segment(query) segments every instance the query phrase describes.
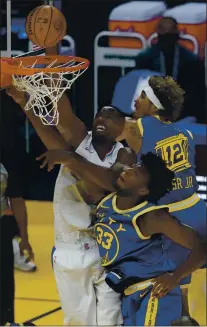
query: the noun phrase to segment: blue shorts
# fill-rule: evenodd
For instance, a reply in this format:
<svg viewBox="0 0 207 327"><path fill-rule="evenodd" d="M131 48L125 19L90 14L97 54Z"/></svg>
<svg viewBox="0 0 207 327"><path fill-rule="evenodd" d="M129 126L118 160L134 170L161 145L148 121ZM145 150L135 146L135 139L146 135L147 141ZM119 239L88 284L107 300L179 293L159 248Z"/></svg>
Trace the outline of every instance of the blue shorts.
<svg viewBox="0 0 207 327"><path fill-rule="evenodd" d="M124 326L171 326L173 321L181 318L182 314L182 296L180 286L178 286L170 292L165 296L159 299L151 296L152 284L143 282L131 286L126 290L122 302L122 313L124 322Z"/></svg>
<svg viewBox="0 0 207 327"><path fill-rule="evenodd" d="M187 199L186 200L173 204L172 207L170 205L170 214L178 219L181 223L190 227L194 229L199 235L202 240L205 241L207 240L207 206L205 202L201 199L191 207L175 211L176 205L181 208L185 206ZM167 238L163 237L164 241L164 251L166 251L168 257L169 257L178 265L182 264L187 258L190 253L190 251L177 244L176 244ZM188 285L191 280L191 276L181 279L181 285Z"/></svg>

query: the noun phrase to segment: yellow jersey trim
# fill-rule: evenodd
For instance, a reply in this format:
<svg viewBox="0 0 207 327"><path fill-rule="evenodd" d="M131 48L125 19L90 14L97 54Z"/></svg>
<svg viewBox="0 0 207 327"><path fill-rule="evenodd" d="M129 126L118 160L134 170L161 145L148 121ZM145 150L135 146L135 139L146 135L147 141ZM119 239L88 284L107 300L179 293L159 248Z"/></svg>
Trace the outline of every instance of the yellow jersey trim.
<svg viewBox="0 0 207 327"><path fill-rule="evenodd" d="M187 209L191 207L197 203L199 202L200 198L195 192L192 196L182 201L177 202L173 203L167 205L169 209L170 214L171 213L173 212L182 210Z"/></svg>
<svg viewBox="0 0 207 327"><path fill-rule="evenodd" d="M149 301L148 301L145 319L144 326L155 326L158 309L159 299L150 295ZM127 296L128 296L137 292L140 291L144 290L155 283L155 279L151 279L138 283L134 284L130 286L124 291L124 295ZM151 290L148 291L151 292ZM141 293L140 296L141 298Z"/></svg>
<svg viewBox="0 0 207 327"><path fill-rule="evenodd" d="M114 193L111 193L105 197L98 203L97 208L98 209L102 207L103 208L107 208L109 207L105 207L103 204L104 202L113 197L116 193L117 192L112 192Z"/></svg>
<svg viewBox="0 0 207 327"><path fill-rule="evenodd" d="M130 285L126 290L125 288L124 295L126 296L131 295L137 292L137 291L144 290L148 287L154 284L154 279L150 279L145 281L144 281L134 284Z"/></svg>
<svg viewBox="0 0 207 327"><path fill-rule="evenodd" d="M151 211L157 210L159 209L168 208L167 204L162 206L153 206L142 211L135 215L132 219L132 223L139 237L144 240L152 238L150 237L152 236L144 236L141 232L137 224L137 218Z"/></svg>
<svg viewBox="0 0 207 327"><path fill-rule="evenodd" d="M133 211L136 210L140 209L148 204L148 201L145 201L138 205L132 208L123 210L117 208L116 204L117 200L117 194L115 194L112 200L112 206L114 211L120 214L128 213Z"/></svg>
<svg viewBox="0 0 207 327"><path fill-rule="evenodd" d="M154 117L158 119L160 121L165 124L171 124L171 122L169 121L164 121L160 119L159 115L154 115L151 117Z"/></svg>
<svg viewBox="0 0 207 327"><path fill-rule="evenodd" d="M146 314L144 325L145 326L155 326L156 324L156 319L158 311L158 309L159 299L157 297L153 297L151 294L149 301L148 302Z"/></svg>
<svg viewBox="0 0 207 327"><path fill-rule="evenodd" d="M137 125L141 136L143 137L144 129L142 123L142 118L139 118L137 121Z"/></svg>

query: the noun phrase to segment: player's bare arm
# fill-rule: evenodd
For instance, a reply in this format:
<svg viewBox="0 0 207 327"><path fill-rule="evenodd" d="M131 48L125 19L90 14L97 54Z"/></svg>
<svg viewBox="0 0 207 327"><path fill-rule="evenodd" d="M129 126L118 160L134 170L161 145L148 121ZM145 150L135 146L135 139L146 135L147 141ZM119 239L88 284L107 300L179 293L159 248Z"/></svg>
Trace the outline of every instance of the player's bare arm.
<svg viewBox="0 0 207 327"><path fill-rule="evenodd" d="M118 139L118 140L122 140L125 139L129 147L137 154L140 150L142 146L142 132L137 120L135 119L126 117L125 120L125 124L123 132Z"/></svg>
<svg viewBox="0 0 207 327"><path fill-rule="evenodd" d="M48 172L53 168L55 164L63 164L67 166L71 171L78 175L81 179L85 180L89 180L94 183L98 186L104 191L115 191L115 182L123 169L123 167L127 165L130 166L136 163L136 157L134 153L130 149L126 148L119 149L119 151L115 165L110 168L106 168L101 166L96 165L90 162L83 158L79 155L73 152L61 151L53 150L46 152L36 159L43 160L43 162L40 168L44 168L48 164Z"/></svg>
<svg viewBox="0 0 207 327"><path fill-rule="evenodd" d="M149 237L155 234L162 234L174 241L176 243L192 251L191 252L185 262L178 267L173 273L169 274L165 274L157 278L156 279L153 289L153 294L159 296L159 297L163 296L167 293L173 288L178 285L180 280L184 277L188 275L201 267L205 263L206 259L206 255L203 247L200 241L197 233L192 229L188 227L181 224L178 220L174 218L168 213L164 209L160 209L151 212L145 215L140 221L140 229L144 236Z"/></svg>
<svg viewBox="0 0 207 327"><path fill-rule="evenodd" d="M29 110L25 111L24 108L26 105L27 101L26 94L23 92L18 91L14 86L10 86L12 87L7 88L7 94L13 98L15 102L19 104L23 111L27 116L42 141L48 150L49 149L69 149L69 146L60 134L55 128L51 126L47 126L43 125L39 118L34 114L33 110Z"/></svg>
<svg viewBox="0 0 207 327"><path fill-rule="evenodd" d="M68 97L65 92L60 99L58 103L59 118L59 122L57 126L56 126L58 130L61 134L66 142L71 145L76 149L85 138L87 135L87 129L84 123L77 117L73 114L72 106ZM51 55L58 54L58 46L54 46L56 47L46 49L46 55Z"/></svg>

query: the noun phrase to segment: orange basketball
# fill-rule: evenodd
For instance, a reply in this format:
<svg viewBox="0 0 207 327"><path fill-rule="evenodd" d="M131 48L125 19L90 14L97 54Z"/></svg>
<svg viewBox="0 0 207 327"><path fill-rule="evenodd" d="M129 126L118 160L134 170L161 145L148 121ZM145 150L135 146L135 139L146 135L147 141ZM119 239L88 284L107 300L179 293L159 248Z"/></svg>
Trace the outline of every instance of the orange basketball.
<svg viewBox="0 0 207 327"><path fill-rule="evenodd" d="M31 11L27 17L26 22L26 32L29 39L35 44L43 48L47 48L55 46L66 34L66 30L67 26L66 21L64 16L58 9L53 6L44 5L37 7Z"/></svg>

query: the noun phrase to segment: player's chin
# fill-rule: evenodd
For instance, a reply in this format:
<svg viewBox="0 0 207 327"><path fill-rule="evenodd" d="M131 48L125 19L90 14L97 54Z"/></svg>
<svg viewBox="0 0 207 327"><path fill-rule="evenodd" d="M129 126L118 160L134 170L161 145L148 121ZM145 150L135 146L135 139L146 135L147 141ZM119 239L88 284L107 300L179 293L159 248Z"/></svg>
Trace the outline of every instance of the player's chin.
<svg viewBox="0 0 207 327"><path fill-rule="evenodd" d="M92 136L98 139L105 138L107 137L107 132L105 131L100 131L94 130L92 134L94 135Z"/></svg>
<svg viewBox="0 0 207 327"><path fill-rule="evenodd" d="M125 187L125 182L121 176L117 179L116 184L116 186L118 190L122 190L125 189L126 185Z"/></svg>

